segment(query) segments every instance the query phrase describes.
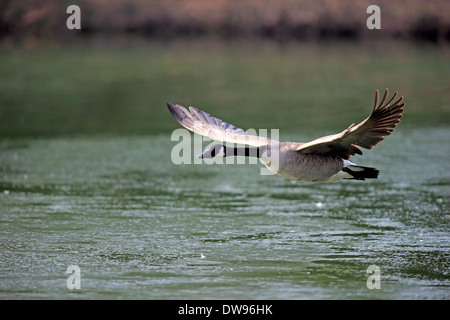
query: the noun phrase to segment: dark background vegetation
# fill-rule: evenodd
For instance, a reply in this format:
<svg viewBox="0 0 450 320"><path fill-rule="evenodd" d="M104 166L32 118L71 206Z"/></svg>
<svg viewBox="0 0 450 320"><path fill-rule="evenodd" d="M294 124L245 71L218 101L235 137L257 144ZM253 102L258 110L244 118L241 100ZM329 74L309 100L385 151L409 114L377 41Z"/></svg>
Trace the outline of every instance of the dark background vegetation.
<svg viewBox="0 0 450 320"><path fill-rule="evenodd" d="M450 2L445 0L405 0L401 1L375 0L346 1L330 0L305 1L299 0L242 0L238 1L222 0L209 1L199 0L139 0L135 1L119 0L79 0L65 1L43 0L3 0L0 4L0 24L1 36L17 38L25 35L38 37L67 36L67 29L63 27L67 18L65 11L68 5L75 4L82 8L82 33L125 34L139 34L147 36L166 38L178 36L200 36L213 35L223 37L259 37L279 39L295 39L358 38L367 37L369 31L365 27L368 15L364 14L369 5L379 5L382 11L382 28L377 35L401 38L423 39L435 42L450 40Z"/></svg>

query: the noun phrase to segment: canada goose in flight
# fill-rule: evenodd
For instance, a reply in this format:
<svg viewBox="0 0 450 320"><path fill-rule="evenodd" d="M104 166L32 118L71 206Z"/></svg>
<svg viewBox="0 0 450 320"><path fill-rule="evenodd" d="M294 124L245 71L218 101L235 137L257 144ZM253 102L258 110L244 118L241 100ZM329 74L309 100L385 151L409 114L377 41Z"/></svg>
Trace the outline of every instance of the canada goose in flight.
<svg viewBox="0 0 450 320"><path fill-rule="evenodd" d="M378 177L379 170L372 168L357 165L349 160L351 156L358 154L362 155L362 151L357 146L367 149L370 149L383 140L387 136L391 134L401 119L404 105L402 97L393 102L397 95L397 91L390 100L386 102L389 92L387 88L384 95L379 104L379 91L376 91L374 107L371 115L363 121L356 125L352 124L345 130L337 134L322 137L306 143L296 142L279 142L269 138L252 135L237 127L212 116L205 112L193 107L186 108L180 105L166 104L176 120L184 127L193 132L210 138L211 140L248 145L253 147L236 148L218 144L213 145L205 150L199 157L206 158L237 156L257 157L268 169L281 176L290 180L310 182L331 182L343 179L354 179L358 180L373 179Z"/></svg>

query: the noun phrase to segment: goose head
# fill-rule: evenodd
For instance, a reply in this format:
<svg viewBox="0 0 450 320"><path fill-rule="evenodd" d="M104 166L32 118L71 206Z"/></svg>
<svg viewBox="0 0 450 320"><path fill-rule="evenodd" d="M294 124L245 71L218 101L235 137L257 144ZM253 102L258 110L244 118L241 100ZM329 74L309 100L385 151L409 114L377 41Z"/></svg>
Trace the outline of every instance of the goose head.
<svg viewBox="0 0 450 320"><path fill-rule="evenodd" d="M225 157L225 146L221 144L213 144L205 149L205 151L201 154L196 157L200 159L203 158L216 158L214 157L220 158Z"/></svg>

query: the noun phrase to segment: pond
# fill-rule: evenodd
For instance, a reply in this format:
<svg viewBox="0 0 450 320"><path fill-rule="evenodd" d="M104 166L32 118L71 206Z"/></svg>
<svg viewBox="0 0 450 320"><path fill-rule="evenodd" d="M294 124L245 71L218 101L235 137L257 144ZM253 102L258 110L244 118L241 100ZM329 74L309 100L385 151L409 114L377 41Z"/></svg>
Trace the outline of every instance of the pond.
<svg viewBox="0 0 450 320"><path fill-rule="evenodd" d="M89 43L68 48L54 47L32 51L16 48L1 51L0 90L1 137L0 142L0 298L7 299L450 299L449 263L450 259L449 208L450 174L448 48L421 48L403 44L290 44L257 43L252 45L236 43L188 44L179 42L106 46ZM373 149L351 159L359 164L376 167L381 171L378 180L336 182L328 184L294 183L277 176L260 175L261 164L173 164L170 153L177 142L171 140L171 132L180 127L165 107L166 101L199 107L243 129L279 129L282 141L308 141L320 136L338 132L370 115L375 90L387 88L406 97L405 115L394 133ZM69 289L69 266L79 267L80 288Z"/></svg>

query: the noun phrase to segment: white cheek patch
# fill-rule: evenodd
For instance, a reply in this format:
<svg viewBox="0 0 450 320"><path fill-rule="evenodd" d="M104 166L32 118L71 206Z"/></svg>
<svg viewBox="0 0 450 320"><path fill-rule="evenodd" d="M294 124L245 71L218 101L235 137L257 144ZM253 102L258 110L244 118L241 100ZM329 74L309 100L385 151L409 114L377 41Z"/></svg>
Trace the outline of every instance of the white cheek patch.
<svg viewBox="0 0 450 320"><path fill-rule="evenodd" d="M220 147L219 151L216 155L215 157L219 157L221 158L225 157L225 153L223 145L222 147Z"/></svg>

